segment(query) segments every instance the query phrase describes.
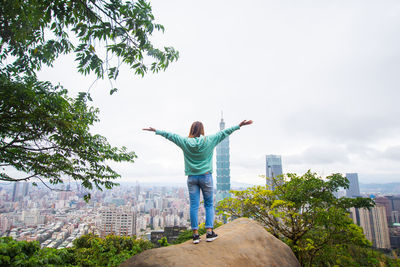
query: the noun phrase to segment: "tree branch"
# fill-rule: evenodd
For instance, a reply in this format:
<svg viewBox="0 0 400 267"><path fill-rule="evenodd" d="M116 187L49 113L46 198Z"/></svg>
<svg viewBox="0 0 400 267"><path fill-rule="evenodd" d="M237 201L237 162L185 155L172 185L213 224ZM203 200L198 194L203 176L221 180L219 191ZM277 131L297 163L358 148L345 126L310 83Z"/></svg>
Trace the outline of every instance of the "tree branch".
<svg viewBox="0 0 400 267"><path fill-rule="evenodd" d="M116 20L108 14L92 0L89 1L102 12L113 21L120 26L123 31L125 32L126 36L132 43L137 49L138 47L138 46L135 42L131 37L129 33L129 32L126 31L124 26L118 21Z"/></svg>
<svg viewBox="0 0 400 267"><path fill-rule="evenodd" d="M44 185L49 189L53 191L66 192L72 191L70 190L57 189L49 187L40 177L35 177L38 178L43 184Z"/></svg>
<svg viewBox="0 0 400 267"><path fill-rule="evenodd" d="M10 147L14 148L18 148L30 151L34 151L38 152L54 149L59 147L54 146L52 147L36 148L38 149L34 148L33 148L22 146L14 145Z"/></svg>
<svg viewBox="0 0 400 267"><path fill-rule="evenodd" d="M92 0L89 1L104 14L121 27L121 29L125 32L126 36L132 43L137 49L138 47L138 46L135 41L135 40L132 39L129 33L125 29L125 27L112 17L99 6ZM94 12L84 3L80 0L78 0L85 8L85 9L98 19L101 23L104 23L102 19Z"/></svg>
<svg viewBox="0 0 400 267"><path fill-rule="evenodd" d="M13 182L24 181L28 180L36 176L37 175L36 173L34 174L24 178L13 178L9 177L3 178L1 175L0 180L5 181Z"/></svg>

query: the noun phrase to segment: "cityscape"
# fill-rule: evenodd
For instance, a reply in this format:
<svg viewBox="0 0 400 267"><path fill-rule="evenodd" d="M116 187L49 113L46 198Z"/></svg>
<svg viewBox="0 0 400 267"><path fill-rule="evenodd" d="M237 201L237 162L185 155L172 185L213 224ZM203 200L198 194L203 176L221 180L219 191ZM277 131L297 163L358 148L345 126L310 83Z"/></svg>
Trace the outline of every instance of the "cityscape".
<svg viewBox="0 0 400 267"><path fill-rule="evenodd" d="M91 193L92 197L88 203L84 201L84 196L88 192L78 184L64 184L57 190L52 191L42 185L34 186L29 182L0 183L0 236L10 236L17 240L40 241L41 247L62 248L71 247L75 239L89 233L104 237L108 235L131 236L149 240L156 244L159 239L165 236L169 242L174 241L182 230L190 228L188 189L184 186L170 186L142 185L138 182L134 183L124 183L110 190L95 190ZM349 211L354 223L362 227L366 238L372 242L375 248L384 249L393 249L400 248L400 195L375 193L367 194L360 191L358 173L346 173L346 177L349 181L349 188L340 190L336 196L353 198L358 197L369 197L374 199L376 206L370 209L352 207ZM216 147L216 186L214 190L214 200L215 204L223 199L230 197L231 184L229 154L229 136ZM281 155L268 154L265 163L265 177L274 177L284 174ZM204 207L200 206L199 215L200 223L204 223ZM222 131L225 127L225 122L222 118L219 125ZM221 217L216 218L221 221Z"/></svg>
<svg viewBox="0 0 400 267"><path fill-rule="evenodd" d="M400 5L397 1L254 1L247 3L240 1L213 1L109 0L61 1L3 1L0 8L0 266L225 266L400 266L400 113L398 84Z"/></svg>

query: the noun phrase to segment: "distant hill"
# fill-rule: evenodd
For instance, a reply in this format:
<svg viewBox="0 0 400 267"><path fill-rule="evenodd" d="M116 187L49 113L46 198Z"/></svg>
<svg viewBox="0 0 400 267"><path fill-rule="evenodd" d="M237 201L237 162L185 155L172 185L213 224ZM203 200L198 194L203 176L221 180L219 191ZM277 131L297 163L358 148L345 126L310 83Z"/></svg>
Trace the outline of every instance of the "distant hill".
<svg viewBox="0 0 400 267"><path fill-rule="evenodd" d="M391 194L400 194L400 183L390 183L380 184L376 183L366 184L360 183L360 192L363 193L372 193Z"/></svg>

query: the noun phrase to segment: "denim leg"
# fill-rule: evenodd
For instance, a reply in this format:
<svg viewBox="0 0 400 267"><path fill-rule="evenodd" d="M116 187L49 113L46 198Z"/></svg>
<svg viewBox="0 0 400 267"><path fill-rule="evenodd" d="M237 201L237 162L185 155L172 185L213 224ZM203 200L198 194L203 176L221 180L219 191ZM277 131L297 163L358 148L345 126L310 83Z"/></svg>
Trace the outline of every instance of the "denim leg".
<svg viewBox="0 0 400 267"><path fill-rule="evenodd" d="M188 178L187 182L189 194L190 202L190 214L191 226L192 230L198 229L198 214L200 198L200 188L198 184L198 177L190 176L188 176Z"/></svg>
<svg viewBox="0 0 400 267"><path fill-rule="evenodd" d="M199 183L203 194L204 204L206 215L206 219L205 228L213 228L214 216L213 195L213 181L212 174L207 174L203 176L205 177L200 178Z"/></svg>

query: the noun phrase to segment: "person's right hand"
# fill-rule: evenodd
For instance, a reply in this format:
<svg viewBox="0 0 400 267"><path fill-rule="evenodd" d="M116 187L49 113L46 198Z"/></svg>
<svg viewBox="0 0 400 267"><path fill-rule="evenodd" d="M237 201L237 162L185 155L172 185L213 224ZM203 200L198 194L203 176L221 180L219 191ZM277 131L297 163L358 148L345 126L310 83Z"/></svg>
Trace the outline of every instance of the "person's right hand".
<svg viewBox="0 0 400 267"><path fill-rule="evenodd" d="M244 121L240 122L239 126L242 127L243 126L252 124L254 122L251 120L242 120Z"/></svg>
<svg viewBox="0 0 400 267"><path fill-rule="evenodd" d="M157 130L155 128L151 127L147 128L143 128L142 130L146 131L150 131L154 132Z"/></svg>

